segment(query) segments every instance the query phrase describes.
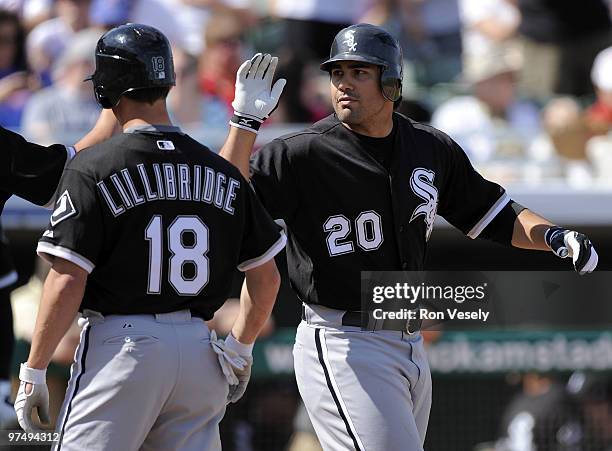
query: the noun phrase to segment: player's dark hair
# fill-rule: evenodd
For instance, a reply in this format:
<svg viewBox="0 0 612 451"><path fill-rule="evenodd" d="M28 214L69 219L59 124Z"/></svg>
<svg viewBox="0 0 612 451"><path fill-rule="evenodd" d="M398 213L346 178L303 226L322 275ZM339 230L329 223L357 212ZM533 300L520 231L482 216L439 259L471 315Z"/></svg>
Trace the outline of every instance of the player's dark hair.
<svg viewBox="0 0 612 451"><path fill-rule="evenodd" d="M155 87L151 88L140 89L133 91L127 92L123 95L131 100L142 103L147 103L153 105L157 100L164 99L167 97L171 87Z"/></svg>

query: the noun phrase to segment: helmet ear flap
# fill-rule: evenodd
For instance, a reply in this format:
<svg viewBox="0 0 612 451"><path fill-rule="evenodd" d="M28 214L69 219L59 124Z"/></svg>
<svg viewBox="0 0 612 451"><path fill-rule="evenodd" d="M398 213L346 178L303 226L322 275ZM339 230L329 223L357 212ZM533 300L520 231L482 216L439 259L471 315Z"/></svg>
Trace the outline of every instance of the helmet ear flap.
<svg viewBox="0 0 612 451"><path fill-rule="evenodd" d="M391 102L395 102L401 98L402 90L402 73L396 73L397 71L387 68L382 67L380 82L382 92L384 97Z"/></svg>
<svg viewBox="0 0 612 451"><path fill-rule="evenodd" d="M102 86L95 86L94 88L94 92L97 103L104 109L109 109L113 108L116 104L111 101L111 99L104 94L104 87Z"/></svg>

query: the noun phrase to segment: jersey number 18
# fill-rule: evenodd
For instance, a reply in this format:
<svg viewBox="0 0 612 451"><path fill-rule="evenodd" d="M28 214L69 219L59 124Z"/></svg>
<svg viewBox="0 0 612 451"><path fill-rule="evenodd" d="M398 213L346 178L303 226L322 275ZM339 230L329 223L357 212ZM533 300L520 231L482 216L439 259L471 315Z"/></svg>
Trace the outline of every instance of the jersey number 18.
<svg viewBox="0 0 612 451"><path fill-rule="evenodd" d="M206 255L209 249L209 229L198 216L181 216L176 217L166 230L167 240L167 245L171 255L168 261L168 278L171 285L179 295L193 296L199 294L209 281L209 261ZM162 215L154 215L145 230L145 238L149 243L149 264L147 294L161 294L162 275L164 262L163 253L164 232ZM194 266L194 273L192 277L185 277L185 266L188 262ZM184 241L185 235L189 233L193 235L193 243L188 245Z"/></svg>

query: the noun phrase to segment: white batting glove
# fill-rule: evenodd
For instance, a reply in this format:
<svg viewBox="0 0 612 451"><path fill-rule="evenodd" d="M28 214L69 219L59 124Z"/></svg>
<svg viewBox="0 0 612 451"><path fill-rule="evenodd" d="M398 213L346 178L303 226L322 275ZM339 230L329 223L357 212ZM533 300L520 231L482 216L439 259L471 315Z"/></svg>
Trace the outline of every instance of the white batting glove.
<svg viewBox="0 0 612 451"><path fill-rule="evenodd" d="M237 71L235 90L235 95L232 105L234 109L234 115L229 122L231 126L257 133L262 123L266 120L276 107L286 83L286 79L279 79L272 87L272 82L279 59L268 54L258 53L251 59L244 62Z"/></svg>
<svg viewBox="0 0 612 451"><path fill-rule="evenodd" d="M241 356L246 361L246 365L242 368L234 368L234 373L238 381L237 386L230 386L230 390L228 396L228 403L236 403L244 394L250 379L253 360L251 355L252 349L252 345L245 345L237 341L230 333L225 341L226 347Z"/></svg>
<svg viewBox="0 0 612 451"><path fill-rule="evenodd" d="M553 226L546 231L545 236L545 242L558 257L563 258L571 257L576 271L581 275L592 272L596 267L598 263L598 255L592 243L586 235L557 226Z"/></svg>
<svg viewBox="0 0 612 451"><path fill-rule="evenodd" d="M252 356L248 355L239 355L235 348L235 344L230 342L235 341L230 335L227 340L218 339L215 331L213 330L210 335L211 345L218 358L223 373L230 387L227 400L228 403L233 403L239 400L245 392L251 374Z"/></svg>
<svg viewBox="0 0 612 451"><path fill-rule="evenodd" d="M27 364L21 363L19 376L20 382L19 390L14 403L15 410L19 424L27 432L40 432L41 430L32 424L32 412L34 408L37 408L39 419L44 424L50 423L49 414L49 400L48 389L46 383L46 370L29 368ZM26 393L26 383L32 384L30 393Z"/></svg>

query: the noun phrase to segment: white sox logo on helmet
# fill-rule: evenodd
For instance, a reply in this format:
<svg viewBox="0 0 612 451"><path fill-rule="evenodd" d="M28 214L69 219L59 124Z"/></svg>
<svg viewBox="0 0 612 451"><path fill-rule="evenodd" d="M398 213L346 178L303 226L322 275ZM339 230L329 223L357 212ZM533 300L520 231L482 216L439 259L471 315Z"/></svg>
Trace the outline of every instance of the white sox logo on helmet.
<svg viewBox="0 0 612 451"><path fill-rule="evenodd" d="M419 216L423 215L426 226L426 240L429 240L435 219L437 210L438 198L438 191L434 184L435 172L424 168L416 168L411 175L410 184L412 191L425 202L421 204L413 211L410 221L411 222Z"/></svg>
<svg viewBox="0 0 612 451"><path fill-rule="evenodd" d="M353 30L348 30L345 34L345 40L342 42L347 45L348 49L349 50L355 52L357 48L357 42L356 44L354 35L355 31Z"/></svg>

